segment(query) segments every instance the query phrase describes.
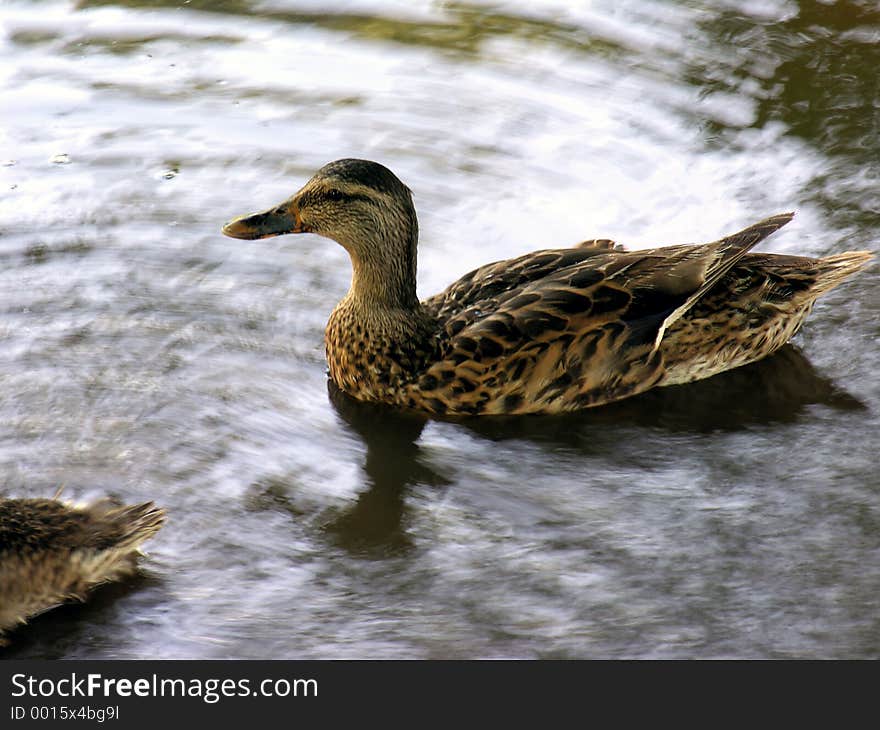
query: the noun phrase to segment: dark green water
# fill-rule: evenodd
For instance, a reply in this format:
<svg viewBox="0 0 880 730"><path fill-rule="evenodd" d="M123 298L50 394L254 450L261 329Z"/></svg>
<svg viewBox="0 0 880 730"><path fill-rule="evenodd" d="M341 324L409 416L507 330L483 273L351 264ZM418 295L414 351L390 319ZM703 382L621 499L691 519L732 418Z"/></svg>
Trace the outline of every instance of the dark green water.
<svg viewBox="0 0 880 730"><path fill-rule="evenodd" d="M880 268L876 264L822 300L793 347L754 367L571 417L461 423L412 421L328 394L322 340L324 321L350 281L348 258L339 246L307 235L248 244L221 236L222 222L287 197L321 164L346 155L378 159L414 189L422 226L419 290L426 297L481 263L592 237L611 237L632 247L710 240L775 212L799 213L763 250L816 255L880 247L880 13L875 1L754 0L441 3L356 0L327 15L325 2L265 2L12 2L0 6L0 495L47 496L63 484L70 499L154 500L168 509L168 525L149 544L142 579L98 591L90 603L52 611L16 633L4 657L112 658L561 657L877 657L880 652L880 355Z"/></svg>

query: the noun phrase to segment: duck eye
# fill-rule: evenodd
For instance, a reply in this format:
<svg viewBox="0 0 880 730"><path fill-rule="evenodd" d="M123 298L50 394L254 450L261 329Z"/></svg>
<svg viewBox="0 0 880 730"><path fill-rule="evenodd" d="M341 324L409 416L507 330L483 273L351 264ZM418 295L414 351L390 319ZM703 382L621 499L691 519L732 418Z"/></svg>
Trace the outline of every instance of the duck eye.
<svg viewBox="0 0 880 730"><path fill-rule="evenodd" d="M326 198L333 201L338 201L343 199L344 195L340 190L336 189L329 189L326 193Z"/></svg>

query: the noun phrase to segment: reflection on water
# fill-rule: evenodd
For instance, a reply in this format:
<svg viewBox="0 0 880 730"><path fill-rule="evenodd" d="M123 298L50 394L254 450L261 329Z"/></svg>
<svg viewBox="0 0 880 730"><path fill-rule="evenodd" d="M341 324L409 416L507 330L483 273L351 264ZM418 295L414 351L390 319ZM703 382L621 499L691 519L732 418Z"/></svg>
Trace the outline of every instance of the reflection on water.
<svg viewBox="0 0 880 730"><path fill-rule="evenodd" d="M367 488L357 496L356 503L323 528L344 547L356 551L366 547L381 547L394 552L412 545L402 524L405 510L405 488L420 483L437 487L451 483L420 461L417 441L425 424L424 418L362 403L348 397L328 380L328 392L333 405L339 415L364 442L366 449L364 468Z"/></svg>
<svg viewBox="0 0 880 730"><path fill-rule="evenodd" d="M755 113L745 126L761 129L780 122L786 134L802 139L825 155L843 157L841 164L820 172L814 182L816 202L839 224L848 224L874 230L880 223L874 188L880 175L880 159L865 152L877 149L880 127L877 103L880 98L880 79L870 71L880 65L880 8L877 3L852 1L829 3L818 0L798 0L794 10L781 19L769 15L760 22L730 6L700 23L714 48L721 47L738 51L696 59L688 80L703 87L705 95L745 96L755 100ZM726 143L736 143L735 135L728 135L722 125L709 123L707 133L721 136Z"/></svg>
<svg viewBox="0 0 880 730"><path fill-rule="evenodd" d="M790 344L765 360L692 385L664 388L603 408L563 416L499 417L451 419L481 437L493 440L526 439L543 444L574 449L588 457L598 450L592 442L594 431L628 424L672 432L710 433L719 430L736 430L759 424L795 421L809 405L820 404L845 412L863 410L865 405L817 373L800 351ZM367 485L354 504L323 527L340 545L356 555L375 549L387 555L412 546L403 526L406 488L421 483L440 487L453 483L420 460L419 439L427 420L419 416L353 400L328 381L329 395L334 408L363 441L367 450L363 466ZM602 442L602 451L609 452L609 443Z"/></svg>
<svg viewBox="0 0 880 730"><path fill-rule="evenodd" d="M47 496L63 483L70 498L157 501L169 510L168 524L150 545L142 579L99 591L89 603L48 613L17 633L4 657L870 657L880 652L878 487L880 290L876 265L821 301L795 344L763 362L693 385L659 390L604 408L559 418L431 420L358 403L328 387L321 340L326 317L349 283L349 261L339 247L309 236L243 244L220 236L223 221L291 194L321 163L348 155L387 163L414 190L421 223L420 294L428 296L478 264L603 235L634 247L712 239L769 214L796 208L796 221L766 243L767 250L815 255L877 247L879 17L876 2L658 0L408 3L401 0L352 0L333 13L313 0L15 2L0 4L0 85L5 110L0 149L0 495Z"/></svg>
<svg viewBox="0 0 880 730"><path fill-rule="evenodd" d="M399 6L402 16L389 15L381 3L367 4L361 12L341 8L330 12L323 8L289 9L282 7L261 7L258 11L253 2L235 1L192 0L187 3L188 9L248 17L257 14L262 18L293 25L305 25L348 34L364 40L417 45L470 56L479 54L486 43L494 38L511 38L534 43L548 43L563 48L590 53L624 51L611 39L594 37L582 26L545 17L517 13L515 6L508 12L500 5L482 5L458 2L445 2L433 8ZM79 8L121 5L137 8L161 7L176 8L181 4L175 0L132 0L121 2L110 0L80 0Z"/></svg>
<svg viewBox="0 0 880 730"><path fill-rule="evenodd" d="M9 634L10 647L0 651L0 658L9 653L10 658L26 658L37 655L45 659L64 659L81 644L93 642L94 627L111 624L119 620L119 605L127 603L138 611L151 611L160 609L160 602L156 597L162 595L162 580L155 575L141 574L128 579L123 583L111 583L94 589L87 602L66 604L31 620L29 624Z"/></svg>

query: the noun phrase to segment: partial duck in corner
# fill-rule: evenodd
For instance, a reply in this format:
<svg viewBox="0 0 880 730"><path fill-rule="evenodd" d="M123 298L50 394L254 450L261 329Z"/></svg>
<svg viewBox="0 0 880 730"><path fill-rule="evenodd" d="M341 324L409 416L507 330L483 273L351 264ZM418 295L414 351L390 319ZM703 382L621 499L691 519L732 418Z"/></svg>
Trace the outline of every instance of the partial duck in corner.
<svg viewBox="0 0 880 730"><path fill-rule="evenodd" d="M776 215L713 243L625 251L606 240L588 241L572 248L543 250L480 267L462 277L444 291L420 303L416 295L417 219L410 191L388 168L368 160L342 159L322 167L296 194L271 210L234 219L222 231L238 239L258 239L289 233L313 233L335 240L348 251L354 268L350 290L331 313L324 338L330 375L339 388L355 398L443 415L558 413L604 404L658 387L695 381L761 359L781 347L797 332L818 297L858 270L873 256L869 251L849 252L821 258L755 253L749 250L791 220L792 213Z"/></svg>
<svg viewBox="0 0 880 730"><path fill-rule="evenodd" d="M140 544L160 530L164 520L164 511L150 503L127 506L115 506L107 499L85 506L75 506L56 499L31 499L0 499L0 646L3 642L3 633L37 615L62 603L73 600L84 600L89 590L100 584L121 579L135 573Z"/></svg>

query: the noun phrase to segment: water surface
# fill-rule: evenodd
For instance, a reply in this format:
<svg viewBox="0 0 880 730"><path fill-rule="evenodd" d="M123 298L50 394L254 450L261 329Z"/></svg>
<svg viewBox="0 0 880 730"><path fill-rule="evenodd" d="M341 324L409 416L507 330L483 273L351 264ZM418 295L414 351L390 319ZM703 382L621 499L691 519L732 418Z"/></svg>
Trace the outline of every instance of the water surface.
<svg viewBox="0 0 880 730"><path fill-rule="evenodd" d="M325 319L350 282L348 256L332 242L304 235L251 243L223 238L218 229L230 217L281 201L326 161L350 155L388 164L414 191L422 228L419 292L427 297L478 264L591 237L611 237L632 247L711 240L773 213L796 209L796 220L764 244L763 250L814 255L877 247L880 240L880 12L874 2L662 0L408 3L401 0L358 0L334 6L303 0L13 2L0 6L0 494L50 496L61 484L72 499L154 500L168 509L168 524L149 544L142 578L98 591L88 604L52 611L16 633L4 656L21 658L876 657L880 651L880 488L876 455L880 449L880 280L876 264L822 300L792 347L761 363L691 386L671 388L580 415L459 422L424 421L354 403L327 387L322 338Z"/></svg>

